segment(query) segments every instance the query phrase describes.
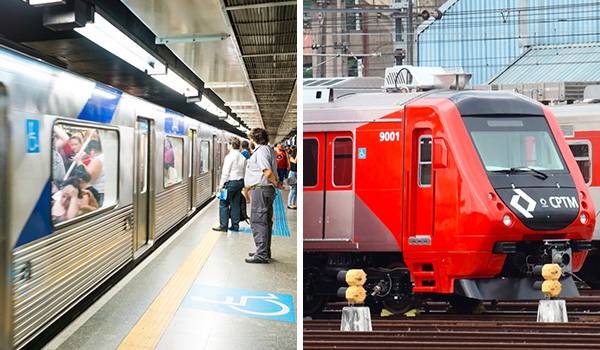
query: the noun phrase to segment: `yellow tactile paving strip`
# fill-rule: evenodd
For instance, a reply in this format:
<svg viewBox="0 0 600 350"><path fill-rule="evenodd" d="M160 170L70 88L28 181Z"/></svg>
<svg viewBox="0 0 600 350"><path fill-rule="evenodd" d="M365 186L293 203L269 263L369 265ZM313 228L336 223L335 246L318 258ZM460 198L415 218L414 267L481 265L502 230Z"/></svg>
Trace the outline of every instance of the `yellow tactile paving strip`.
<svg viewBox="0 0 600 350"><path fill-rule="evenodd" d="M123 350L136 349L155 349L182 301L205 263L210 255L222 233L210 230L199 244L194 249L163 288L160 293L121 343L118 348Z"/></svg>

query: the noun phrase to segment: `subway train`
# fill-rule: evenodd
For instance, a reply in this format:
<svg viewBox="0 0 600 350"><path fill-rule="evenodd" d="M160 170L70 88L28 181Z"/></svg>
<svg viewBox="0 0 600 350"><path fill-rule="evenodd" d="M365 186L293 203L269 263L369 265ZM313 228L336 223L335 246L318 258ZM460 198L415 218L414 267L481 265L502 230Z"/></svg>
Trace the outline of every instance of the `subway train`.
<svg viewBox="0 0 600 350"><path fill-rule="evenodd" d="M396 313L405 312L424 298L444 299L459 312L470 312L483 300L542 299L540 269L546 263L559 263L563 271L561 296L579 295L572 276L582 267L589 249L595 224L595 211L589 189L551 111L540 103L511 92L430 89L425 91L401 91L344 93L336 99L304 105L304 151L304 314L318 313L328 301L335 300L340 285L339 272L354 268L364 269L367 275L367 304L376 310L384 307Z"/></svg>
<svg viewBox="0 0 600 350"><path fill-rule="evenodd" d="M11 274L13 286L11 321L14 348L21 348L25 346L122 268L135 263L152 252L153 248L176 226L192 216L195 210L213 198L226 150L227 139L231 134L110 87L81 77L5 47L0 47L0 117L10 132L9 146L0 150L9 162L6 171L8 192L0 200L8 206L8 240L13 262L11 267L3 268L0 273Z"/></svg>
<svg viewBox="0 0 600 350"><path fill-rule="evenodd" d="M600 155L593 152L593 148L600 149L600 121L598 117L600 113L600 105L596 102L592 103L585 103L554 105L550 107L557 120L583 176L583 180L588 187L594 203L600 203L600 160L596 160ZM594 231L591 250L582 268L577 275L593 288L600 289L600 226L597 225ZM594 215L598 215L597 211Z"/></svg>

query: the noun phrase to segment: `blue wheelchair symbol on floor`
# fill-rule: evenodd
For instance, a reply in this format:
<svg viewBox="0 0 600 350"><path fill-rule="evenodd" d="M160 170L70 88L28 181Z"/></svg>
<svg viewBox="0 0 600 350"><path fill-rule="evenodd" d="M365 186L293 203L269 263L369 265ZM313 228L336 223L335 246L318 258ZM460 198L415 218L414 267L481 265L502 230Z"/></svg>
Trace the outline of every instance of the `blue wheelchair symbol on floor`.
<svg viewBox="0 0 600 350"><path fill-rule="evenodd" d="M199 309L248 317L267 319L291 323L295 323L295 314L293 304L293 298L291 295L229 288L221 288L212 286L200 285L194 284L183 302L182 307Z"/></svg>

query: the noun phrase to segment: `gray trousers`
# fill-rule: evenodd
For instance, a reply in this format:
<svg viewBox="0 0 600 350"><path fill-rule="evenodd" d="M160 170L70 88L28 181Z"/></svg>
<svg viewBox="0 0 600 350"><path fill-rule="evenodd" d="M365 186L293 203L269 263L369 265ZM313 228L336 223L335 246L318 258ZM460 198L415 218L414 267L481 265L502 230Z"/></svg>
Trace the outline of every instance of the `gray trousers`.
<svg viewBox="0 0 600 350"><path fill-rule="evenodd" d="M250 190L251 208L250 222L256 247L255 257L264 260L271 258L271 239L273 223L273 204L276 194L275 190L272 186L267 188L257 188Z"/></svg>

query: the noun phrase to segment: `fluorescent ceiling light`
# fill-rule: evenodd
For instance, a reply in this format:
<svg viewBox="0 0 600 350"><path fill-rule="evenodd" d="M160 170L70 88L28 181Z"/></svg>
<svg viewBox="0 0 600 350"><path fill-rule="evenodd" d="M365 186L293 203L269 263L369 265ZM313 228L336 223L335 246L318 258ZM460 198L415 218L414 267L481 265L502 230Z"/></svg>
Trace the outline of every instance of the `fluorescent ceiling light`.
<svg viewBox="0 0 600 350"><path fill-rule="evenodd" d="M205 84L205 88L210 89L216 89L235 88L242 88L247 86L248 84L245 82L206 82Z"/></svg>
<svg viewBox="0 0 600 350"><path fill-rule="evenodd" d="M74 29L80 34L84 36L96 44L140 70L151 74L164 73L166 68L161 62L127 36L99 14L95 12L94 17L94 23L89 23L84 27Z"/></svg>
<svg viewBox="0 0 600 350"><path fill-rule="evenodd" d="M226 120L225 121L231 125L235 127L241 126L240 125L240 123L238 122L232 117L228 115Z"/></svg>
<svg viewBox="0 0 600 350"><path fill-rule="evenodd" d="M67 2L64 0L24 0L24 2L28 2L30 6L35 6L54 5L64 4Z"/></svg>
<svg viewBox="0 0 600 350"><path fill-rule="evenodd" d="M229 102L226 102L225 105L228 106L238 106L242 107L246 106L247 107L251 107L255 106L255 103L251 101L233 101Z"/></svg>
<svg viewBox="0 0 600 350"><path fill-rule="evenodd" d="M200 102L196 102L196 105L210 113L218 117L223 117L227 116L227 113L218 107L211 101L208 98L204 97Z"/></svg>
<svg viewBox="0 0 600 350"><path fill-rule="evenodd" d="M255 107L251 107L253 108L231 108L232 113L255 113L257 112Z"/></svg>
<svg viewBox="0 0 600 350"><path fill-rule="evenodd" d="M156 74L150 75L155 79L174 90L183 95L187 97L190 96L198 96L198 91L196 88L170 69L167 69L167 74Z"/></svg>

